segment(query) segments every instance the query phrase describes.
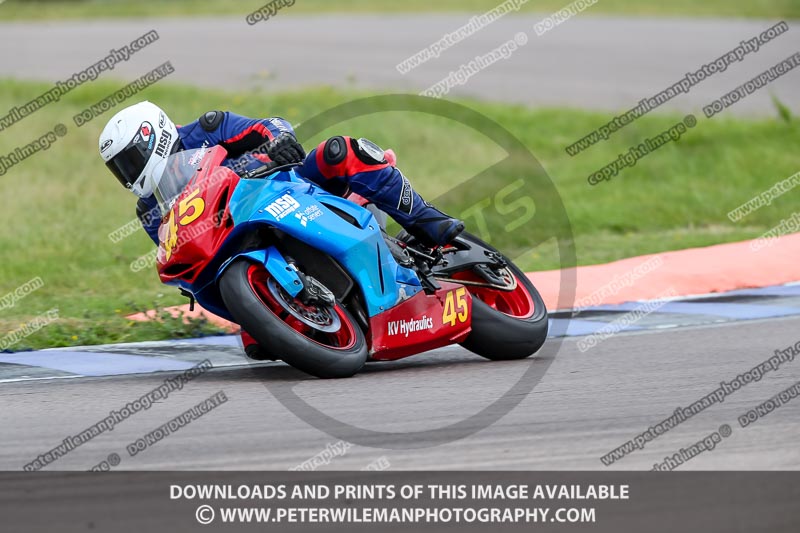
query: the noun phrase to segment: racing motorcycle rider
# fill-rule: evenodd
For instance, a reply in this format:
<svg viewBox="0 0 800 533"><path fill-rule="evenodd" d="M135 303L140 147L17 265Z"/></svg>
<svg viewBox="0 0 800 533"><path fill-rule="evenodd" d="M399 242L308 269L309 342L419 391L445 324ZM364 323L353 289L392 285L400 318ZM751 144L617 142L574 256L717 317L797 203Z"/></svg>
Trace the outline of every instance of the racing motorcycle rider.
<svg viewBox="0 0 800 533"><path fill-rule="evenodd" d="M323 142L307 155L295 136L292 126L283 118L252 119L229 112L209 111L193 122L177 128L162 109L146 100L122 110L110 119L99 138L100 155L119 182L138 197L136 212L149 236L157 244L161 216L152 188L153 181L159 177L153 175L160 162L178 151L219 145L226 149L228 157L223 163L240 174L258 168L271 161L279 164L304 163L295 170L304 178L334 194L345 196L352 192L365 198L392 217L413 237L431 247L450 243L464 228L463 222L448 216L425 201L413 189L408 179L396 168L394 153L390 150L385 152L371 141L343 136L333 137ZM242 330L243 345L248 356L260 360L257 343Z"/></svg>

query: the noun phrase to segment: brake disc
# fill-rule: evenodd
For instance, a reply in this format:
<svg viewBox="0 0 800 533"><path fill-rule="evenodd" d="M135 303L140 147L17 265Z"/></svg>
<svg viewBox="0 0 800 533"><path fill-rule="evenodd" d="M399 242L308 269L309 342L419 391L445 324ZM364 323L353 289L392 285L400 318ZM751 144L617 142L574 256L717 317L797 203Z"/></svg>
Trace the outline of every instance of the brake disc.
<svg viewBox="0 0 800 533"><path fill-rule="evenodd" d="M268 288L275 299L288 313L301 322L306 325L321 332L330 333L338 331L341 327L341 322L337 313L335 313L331 307L323 306L308 306L289 295L271 276L267 284Z"/></svg>

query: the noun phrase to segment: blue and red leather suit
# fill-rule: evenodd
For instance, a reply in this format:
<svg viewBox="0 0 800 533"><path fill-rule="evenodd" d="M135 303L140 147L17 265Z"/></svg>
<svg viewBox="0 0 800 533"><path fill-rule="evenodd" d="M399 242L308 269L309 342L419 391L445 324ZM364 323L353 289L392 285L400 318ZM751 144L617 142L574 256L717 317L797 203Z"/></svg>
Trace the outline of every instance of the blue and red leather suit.
<svg viewBox="0 0 800 533"><path fill-rule="evenodd" d="M397 206L400 212L390 212L401 224L414 221L410 216L413 205L403 205L397 200L405 193L407 199L412 192L409 182L394 166L393 153L387 151L387 159L383 162L365 162L354 154L349 137L339 137L344 154L337 158L323 157L326 141L307 155L303 166L297 169L298 174L331 192L344 195L349 190L378 203L383 197L393 206ZM283 118L252 119L229 112L213 111L205 114L197 120L177 128L183 150L219 145L227 149L228 157L223 164L240 172L255 169L270 161L264 153L251 152L284 133L294 134L292 126ZM158 244L158 230L160 215L152 216L158 210L156 198L152 196L138 200L137 213L146 231L154 242ZM420 199L417 207L424 208L426 204ZM405 214L409 220L403 220Z"/></svg>

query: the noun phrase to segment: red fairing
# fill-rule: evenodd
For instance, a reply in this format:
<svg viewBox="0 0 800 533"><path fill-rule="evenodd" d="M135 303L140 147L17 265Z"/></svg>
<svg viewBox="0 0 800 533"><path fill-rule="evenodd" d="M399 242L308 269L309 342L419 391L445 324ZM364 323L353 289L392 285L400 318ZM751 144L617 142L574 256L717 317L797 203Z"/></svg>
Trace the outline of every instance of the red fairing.
<svg viewBox="0 0 800 533"><path fill-rule="evenodd" d="M346 199L358 205L363 207L370 203L367 199L355 193L351 192L347 195Z"/></svg>
<svg viewBox="0 0 800 533"><path fill-rule="evenodd" d="M370 352L372 360L394 360L429 350L463 341L471 330L472 297L464 286L440 281L441 289L432 295L421 292L393 308L370 319L370 334L371 340Z"/></svg>
<svg viewBox="0 0 800 533"><path fill-rule="evenodd" d="M179 279L192 283L215 255L220 246L233 229L230 211L228 205L230 197L239 181L239 176L229 168L220 166L227 154L222 147L215 147L210 149L201 162L196 175L175 202L171 210L162 220L159 230L159 243L157 259L158 270L161 281L165 283Z"/></svg>

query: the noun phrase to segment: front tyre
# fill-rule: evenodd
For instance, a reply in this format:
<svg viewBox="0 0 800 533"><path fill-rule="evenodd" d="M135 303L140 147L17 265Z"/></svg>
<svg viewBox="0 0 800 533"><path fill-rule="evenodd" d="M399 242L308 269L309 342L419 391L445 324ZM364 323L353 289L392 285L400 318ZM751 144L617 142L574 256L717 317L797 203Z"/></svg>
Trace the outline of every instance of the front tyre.
<svg viewBox="0 0 800 533"><path fill-rule="evenodd" d="M477 285L465 285L473 296L472 317L472 331L461 345L474 353L491 360L513 360L526 358L538 351L546 340L548 329L548 315L544 302L535 287L523 272L506 257L507 266L501 274L509 281L509 286L514 286L514 290L503 290ZM486 282L471 269L452 274L452 279L475 283ZM471 234L465 233L459 238L468 244L496 252L494 248Z"/></svg>
<svg viewBox="0 0 800 533"><path fill-rule="evenodd" d="M320 378L340 378L352 376L362 368L368 355L364 334L348 311L338 303L332 307L321 303L308 305L286 293L262 265L240 259L233 262L220 278L219 285L222 298L227 308L235 319L259 344L261 351L273 358L282 360L299 370Z"/></svg>

